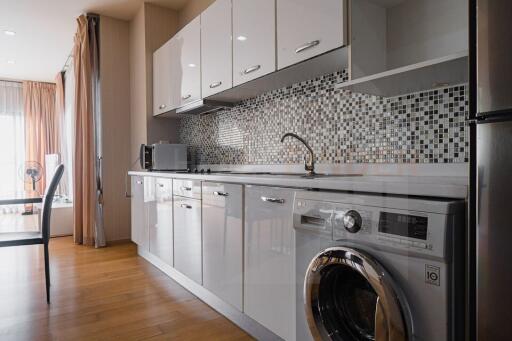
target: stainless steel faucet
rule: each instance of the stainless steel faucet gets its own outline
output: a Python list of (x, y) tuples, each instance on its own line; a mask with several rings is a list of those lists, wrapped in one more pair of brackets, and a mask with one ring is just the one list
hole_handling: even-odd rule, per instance
[(285, 138), (289, 136), (294, 138), (298, 140), (303, 143), (306, 148), (307, 148), (310, 155), (309, 156), (309, 161), (306, 156), (304, 159), (305, 169), (307, 172), (307, 176), (311, 176), (315, 175), (314, 167), (315, 159), (314, 153), (312, 149), (305, 140), (296, 134), (292, 133), (287, 133), (282, 136), (281, 141), (282, 142), (284, 142)]

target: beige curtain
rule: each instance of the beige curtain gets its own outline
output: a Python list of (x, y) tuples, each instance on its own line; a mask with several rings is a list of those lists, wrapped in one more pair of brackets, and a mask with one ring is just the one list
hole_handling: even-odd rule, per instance
[[(64, 156), (66, 147), (65, 140), (65, 127), (64, 123), (65, 111), (65, 97), (64, 76), (64, 72), (59, 72), (55, 78), (55, 110), (57, 122), (60, 128), (60, 143), (59, 147), (60, 163), (64, 164)], [(62, 195), (68, 193), (68, 180), (64, 173), (64, 175), (59, 184), (58, 193)], [(68, 167), (67, 163), (64, 167)]]
[(91, 57), (88, 28), (88, 21), (86, 15), (81, 15), (77, 20), (79, 26), (75, 35), (73, 54), (75, 85), (75, 92), (74, 96), (76, 116), (74, 128), (75, 132), (75, 141), (73, 161), (74, 167), (74, 239), (76, 244), (95, 245), (95, 185), (94, 158), (95, 152), (93, 119)]
[[(24, 111), (25, 123), (25, 161), (37, 161), (44, 169), (45, 165), (45, 154), (60, 153), (60, 138), (61, 134), (60, 129), (60, 118), (55, 110), (56, 98), (56, 84), (26, 81), (23, 84)], [(44, 173), (40, 181), (36, 183), (36, 190), (39, 194), (43, 194), (46, 184)], [(25, 190), (32, 191), (32, 184), (27, 184)]]

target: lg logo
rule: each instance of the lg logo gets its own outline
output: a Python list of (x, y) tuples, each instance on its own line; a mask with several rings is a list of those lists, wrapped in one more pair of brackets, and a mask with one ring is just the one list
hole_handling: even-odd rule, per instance
[(428, 265), (425, 265), (425, 282), (433, 285), (440, 286), (440, 268), (436, 266), (430, 265), (426, 264)]

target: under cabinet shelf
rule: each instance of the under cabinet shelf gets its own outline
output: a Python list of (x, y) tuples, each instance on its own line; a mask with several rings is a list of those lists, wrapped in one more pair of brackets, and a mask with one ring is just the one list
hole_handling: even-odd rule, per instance
[(364, 77), (337, 84), (335, 88), (349, 90), (353, 92), (380, 96), (383, 97), (391, 97), (442, 87), (464, 83), (468, 82), (468, 52), (464, 51), (446, 56), (390, 70)]

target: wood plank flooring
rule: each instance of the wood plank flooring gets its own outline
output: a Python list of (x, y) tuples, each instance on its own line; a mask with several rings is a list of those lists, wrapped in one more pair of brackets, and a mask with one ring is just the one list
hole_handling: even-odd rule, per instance
[(250, 336), (137, 255), (135, 245), (131, 243), (124, 243), (101, 249), (95, 249), (74, 245), (71, 237), (53, 238), (50, 243), (50, 253), (52, 284), (51, 288), (52, 302), (48, 307), (45, 299), (43, 254), (40, 246), (0, 248), (0, 340), (192, 340), (252, 340)]

